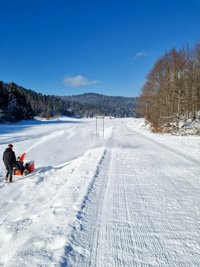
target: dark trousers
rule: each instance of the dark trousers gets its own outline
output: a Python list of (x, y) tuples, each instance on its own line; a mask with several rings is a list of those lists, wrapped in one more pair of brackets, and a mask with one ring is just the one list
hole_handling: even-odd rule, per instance
[(12, 181), (13, 168), (14, 167), (10, 165), (6, 165), (6, 171), (7, 169), (6, 178), (9, 178), (9, 174), (10, 176), (10, 180), (8, 181)]

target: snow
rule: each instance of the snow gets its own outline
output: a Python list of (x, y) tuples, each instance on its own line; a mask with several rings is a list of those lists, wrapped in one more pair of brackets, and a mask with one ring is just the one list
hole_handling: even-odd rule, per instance
[(77, 119), (62, 117), (56, 120), (43, 121), (39, 120), (0, 125), (0, 151), (1, 155), (9, 143), (13, 143), (16, 156), (26, 152), (25, 160), (35, 160), (35, 171), (26, 177), (14, 176), (14, 184), (4, 184), (5, 166), (0, 161), (0, 266), (10, 267), (23, 266), (67, 266), (80, 267), (89, 266), (93, 267), (134, 266), (200, 266), (200, 136), (172, 136), (168, 134), (156, 134), (149, 132), (144, 123), (143, 119), (105, 119), (105, 130), (103, 139), (103, 128), (100, 122), (96, 133), (96, 119)]

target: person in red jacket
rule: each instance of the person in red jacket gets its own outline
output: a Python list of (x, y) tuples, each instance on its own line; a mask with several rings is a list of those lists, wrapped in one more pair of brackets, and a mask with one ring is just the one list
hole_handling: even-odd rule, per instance
[(5, 165), (7, 171), (6, 175), (5, 180), (8, 180), (9, 177), (9, 182), (12, 183), (12, 179), (13, 167), (14, 167), (16, 163), (16, 159), (15, 152), (11, 149), (13, 149), (13, 145), (11, 144), (10, 143), (4, 152), (3, 155), (3, 161)]

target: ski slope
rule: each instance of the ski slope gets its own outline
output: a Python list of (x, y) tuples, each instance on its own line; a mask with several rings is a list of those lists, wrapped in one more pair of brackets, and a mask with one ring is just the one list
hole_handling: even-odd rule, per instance
[(13, 124), (4, 124), (0, 126), (0, 153), (2, 154), (8, 143), (13, 143), (15, 152), (17, 156), (26, 151), (26, 158), (35, 161), (35, 172), (26, 177), (20, 177), (14, 176), (14, 184), (4, 184), (5, 169), (2, 161), (0, 166), (0, 266), (10, 267), (23, 266), (63, 266), (81, 267), (88, 266), (92, 267), (151, 266), (200, 266), (200, 137), (195, 136), (183, 137), (153, 134), (145, 127), (142, 119), (121, 119), (105, 120), (105, 130), (103, 139), (103, 133), (102, 120), (98, 121), (98, 130), (96, 135), (96, 119), (71, 119), (63, 117), (56, 121), (42, 121), (24, 122)]

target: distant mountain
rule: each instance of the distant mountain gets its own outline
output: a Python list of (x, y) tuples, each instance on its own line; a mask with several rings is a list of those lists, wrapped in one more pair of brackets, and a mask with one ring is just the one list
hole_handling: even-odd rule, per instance
[(61, 97), (61, 99), (70, 101), (82, 104), (83, 106), (83, 110), (86, 110), (86, 115), (90, 116), (99, 115), (103, 115), (119, 117), (135, 117), (136, 102), (136, 98), (131, 97), (113, 96), (106, 96), (101, 94), (93, 93), (85, 93), (85, 94), (69, 96), (65, 96)]
[(8, 84), (0, 81), (0, 122), (8, 121), (12, 122), (16, 121), (33, 119), (34, 116), (38, 116), (48, 118), (62, 115), (84, 117), (104, 116), (121, 117), (135, 117), (136, 102), (136, 98), (123, 97), (117, 96), (117, 97), (101, 95), (102, 94), (89, 93), (73, 96), (64, 96), (44, 95), (35, 92), (29, 89), (26, 89), (13, 83)]
[(78, 102), (82, 104), (88, 103), (89, 104), (108, 104), (113, 105), (113, 103), (118, 104), (116, 105), (131, 104), (135, 103), (135, 98), (131, 97), (113, 96), (108, 96), (100, 94), (94, 93), (85, 93), (80, 95), (66, 96), (60, 97), (62, 98), (66, 100), (66, 99), (72, 101)]

